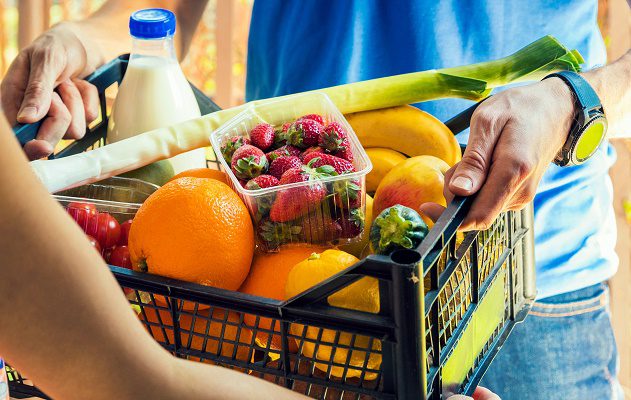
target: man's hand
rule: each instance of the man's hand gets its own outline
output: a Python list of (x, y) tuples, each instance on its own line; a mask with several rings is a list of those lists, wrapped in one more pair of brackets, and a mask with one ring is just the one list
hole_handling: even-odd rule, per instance
[(4, 112), (10, 123), (33, 123), (44, 119), (36, 139), (26, 144), (23, 149), (30, 159), (36, 159), (50, 155), (61, 138), (76, 139), (83, 137), (87, 124), (97, 118), (99, 110), (98, 92), (95, 86), (78, 78), (84, 76), (91, 71), (87, 58), (87, 51), (82, 42), (67, 25), (59, 25), (38, 38), (29, 46), (21, 51), (11, 65), (0, 86), (0, 96)]
[(455, 395), (448, 398), (447, 400), (501, 400), (500, 397), (493, 393), (487, 389), (482, 387), (478, 387), (475, 391), (473, 398), (468, 396), (460, 395)]
[[(482, 230), (488, 228), (502, 211), (521, 209), (534, 198), (537, 187), (544, 173), (566, 140), (574, 115), (574, 105), (571, 90), (558, 78), (551, 78), (531, 85), (509, 89), (493, 96), (480, 105), (472, 116), (469, 142), (461, 161), (447, 172), (445, 178), (445, 196), (449, 202), (454, 195), (467, 196), (478, 193), (468, 214), (461, 226), (462, 230)], [(421, 209), (432, 218), (442, 213), (442, 207), (435, 204), (424, 204)]]

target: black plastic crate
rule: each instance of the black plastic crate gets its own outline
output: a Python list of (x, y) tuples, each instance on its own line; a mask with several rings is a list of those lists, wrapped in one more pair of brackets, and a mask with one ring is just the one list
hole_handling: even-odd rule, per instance
[[(215, 364), (243, 371), (315, 398), (331, 399), (439, 399), (446, 393), (472, 393), (492, 360), (516, 323), (524, 319), (535, 297), (532, 216), (531, 206), (521, 212), (504, 212), (488, 230), (457, 235), (457, 230), (472, 202), (472, 198), (455, 198), (418, 249), (397, 251), (390, 256), (373, 255), (289, 301), (281, 301), (110, 267), (122, 287), (131, 289), (128, 298), (147, 329), (163, 347), (178, 357)], [(380, 291), (380, 314), (373, 314), (332, 307), (326, 301), (327, 297), (365, 276), (378, 278)], [(121, 80), (127, 65), (127, 58), (123, 56), (102, 67), (88, 79), (99, 88), (102, 115), (106, 115), (105, 89)], [(104, 145), (107, 118), (101, 118), (82, 139), (72, 143), (52, 157), (62, 157)], [(16, 371), (7, 366), (11, 393), (15, 397), (46, 396)], [(455, 134), (467, 127), (473, 108), (446, 123)], [(38, 124), (15, 127), (15, 133), (22, 144), (34, 138)], [(198, 90), (194, 88), (203, 115), (219, 108)]]

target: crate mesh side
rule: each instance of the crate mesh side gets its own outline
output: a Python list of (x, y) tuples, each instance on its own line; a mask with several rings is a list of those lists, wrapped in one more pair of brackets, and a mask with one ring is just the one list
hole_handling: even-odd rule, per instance
[[(462, 255), (452, 274), (438, 292), (436, 313), (432, 308), (426, 318), (425, 337), (427, 357), (425, 363), (428, 374), (428, 398), (439, 398), (442, 388), (432, 386), (436, 383), (440, 384), (440, 379), (431, 382), (435, 372), (440, 373), (440, 367), (448, 358), (450, 354), (443, 354), (443, 349), (459, 338), (452, 337), (454, 333), (464, 321), (467, 311), (471, 307), (473, 299), (479, 297), (472, 292), (474, 282), (479, 290), (490, 287), (489, 276), (497, 277), (505, 270), (504, 297), (504, 315), (471, 367), (463, 384), (464, 386), (478, 369), (482, 360), (494, 343), (499, 340), (505, 326), (511, 316), (513, 304), (519, 304), (522, 286), (521, 265), (522, 253), (521, 240), (513, 240), (522, 228), (521, 214), (517, 212), (508, 212), (501, 215), (488, 230), (478, 232), (470, 250), (460, 249), (462, 239), (456, 235), (444, 241), (440, 256), (431, 268), (437, 268), (440, 275), (439, 282), (445, 280), (442, 276), (448, 266), (449, 260), (455, 259), (457, 253)], [(473, 270), (472, 255), (477, 253), (478, 276), (472, 276)], [(425, 280), (425, 290), (431, 290), (429, 279), (431, 274), (427, 274)], [(439, 333), (437, 337), (432, 336), (434, 331)], [(439, 348), (439, 354), (435, 354), (435, 348)], [(438, 324), (438, 330), (434, 325)]]

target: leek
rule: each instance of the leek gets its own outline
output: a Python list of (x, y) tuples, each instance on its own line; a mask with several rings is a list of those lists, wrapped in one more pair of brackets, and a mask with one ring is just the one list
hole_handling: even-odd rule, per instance
[[(309, 92), (326, 93), (343, 114), (451, 97), (479, 100), (487, 96), (496, 87), (515, 82), (540, 79), (550, 73), (560, 70), (579, 71), (582, 58), (578, 52), (568, 50), (552, 36), (545, 36), (509, 56), (497, 60), (458, 67), (417, 72), (341, 85)], [(271, 99), (258, 100), (166, 128), (158, 129), (87, 152), (59, 159), (33, 161), (31, 165), (49, 191), (53, 192), (104, 179), (196, 148), (209, 146), (210, 133), (248, 107), (257, 107), (282, 98), (289, 99), (297, 95), (289, 95)]]

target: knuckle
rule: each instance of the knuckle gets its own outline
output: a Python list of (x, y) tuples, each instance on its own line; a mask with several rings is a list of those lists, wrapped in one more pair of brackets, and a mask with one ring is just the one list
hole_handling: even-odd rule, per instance
[(519, 157), (514, 157), (510, 160), (509, 160), (511, 168), (513, 174), (517, 179), (522, 180), (528, 177), (534, 171), (535, 167), (535, 163), (527, 158)]
[(479, 171), (483, 173), (486, 171), (487, 167), (486, 159), (484, 155), (480, 149), (474, 146), (467, 149), (460, 163), (464, 165), (467, 169), (471, 169)]
[(25, 98), (39, 98), (45, 95), (47, 91), (46, 84), (41, 80), (32, 80), (28, 85), (24, 93)]

